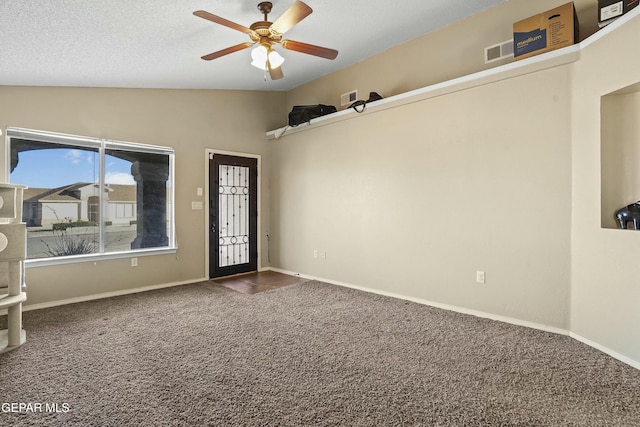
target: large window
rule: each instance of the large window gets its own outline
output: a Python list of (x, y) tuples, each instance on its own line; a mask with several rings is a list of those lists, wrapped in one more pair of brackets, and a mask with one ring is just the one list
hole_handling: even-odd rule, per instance
[(169, 148), (12, 128), (7, 130), (8, 149), (7, 154), (10, 183), (28, 185), (24, 193), (22, 216), (27, 226), (27, 259), (45, 259), (50, 261), (75, 260), (79, 257), (112, 256), (133, 251), (153, 251), (174, 249), (173, 202), (173, 150)]

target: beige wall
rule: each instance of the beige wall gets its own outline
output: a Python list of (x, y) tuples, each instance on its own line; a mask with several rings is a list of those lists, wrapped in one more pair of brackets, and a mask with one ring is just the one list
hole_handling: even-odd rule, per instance
[[(638, 17), (621, 28), (583, 49), (580, 61), (574, 64), (573, 80), (572, 125), (573, 152), (572, 267), (571, 330), (575, 333), (640, 363), (640, 263), (637, 258), (640, 253), (640, 232), (601, 228), (601, 193), (606, 190), (601, 185), (601, 97), (623, 88), (640, 82), (640, 57), (635, 53), (637, 36), (640, 32), (640, 19)], [(633, 129), (638, 120), (637, 113), (631, 120), (619, 121), (619, 125)], [(637, 95), (631, 95), (627, 100), (637, 108)], [(617, 204), (627, 204), (626, 200), (618, 200)]]
[[(271, 143), (273, 174), (271, 180), (272, 232), (272, 263), (283, 269), (356, 285), (565, 329), (569, 327), (571, 177), (570, 70), (567, 66), (412, 103), (379, 112), (371, 111), (349, 119), (289, 135)], [(476, 270), (486, 271), (486, 285), (476, 285)], [(327, 252), (326, 260), (313, 258), (314, 250)]]
[[(191, 210), (191, 201), (204, 201), (204, 197), (196, 196), (196, 187), (205, 187), (205, 149), (215, 149), (262, 155), (262, 204), (260, 208), (262, 233), (267, 234), (269, 223), (269, 188), (268, 184), (269, 162), (265, 130), (277, 126), (286, 114), (284, 108), (284, 94), (268, 92), (104, 89), (78, 88), (0, 87), (0, 128), (17, 127), (175, 147), (176, 226), (178, 251), (177, 255), (139, 257), (139, 267), (131, 268), (129, 259), (92, 262), (46, 267), (28, 268), (26, 276), (28, 287), (28, 304), (35, 304), (159, 284), (199, 279), (205, 276), (205, 210)], [(262, 252), (266, 254), (266, 239), (262, 238)]]
[[(606, 174), (620, 174), (620, 165), (611, 164), (601, 171), (601, 161), (615, 163), (614, 158), (601, 159), (601, 96), (640, 82), (640, 61), (634, 50), (640, 27), (640, 17), (592, 44), (586, 44), (579, 61), (567, 69), (545, 71), (381, 113), (332, 124), (273, 141), (274, 167), (282, 172), (273, 178), (272, 210), (278, 242), (277, 265), (287, 269), (397, 293), (566, 328), (576, 336), (640, 366), (640, 262), (640, 233), (601, 228), (601, 210), (627, 201), (607, 200), (613, 179)], [(339, 105), (339, 94), (356, 88), (364, 99), (370, 90), (389, 96), (482, 70), (482, 47), (508, 39), (510, 27), (501, 25), (553, 7), (559, 3), (512, 0), (476, 16), (295, 89), (287, 94), (287, 106), (319, 102)], [(603, 129), (605, 138), (621, 136), (637, 140), (637, 92), (626, 96), (624, 123), (633, 123), (623, 130)], [(576, 1), (583, 39), (596, 30), (596, 2)], [(509, 229), (498, 224), (514, 220), (513, 210), (506, 207), (505, 196), (515, 203), (521, 223)], [(515, 178), (523, 193), (509, 192), (508, 172), (526, 170), (527, 179), (516, 173)], [(473, 284), (475, 270), (487, 271), (487, 285), (479, 286)], [(328, 250), (327, 261), (319, 262), (309, 256), (315, 248)], [(465, 202), (471, 202), (466, 218), (461, 209)], [(481, 124), (496, 123), (498, 132)], [(530, 106), (548, 106), (539, 112)], [(542, 124), (536, 128), (526, 117)], [(536, 173), (536, 166), (549, 175)]]

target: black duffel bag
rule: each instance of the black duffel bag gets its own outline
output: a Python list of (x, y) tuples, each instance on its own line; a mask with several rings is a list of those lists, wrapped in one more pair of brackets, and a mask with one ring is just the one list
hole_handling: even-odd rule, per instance
[(288, 116), (289, 126), (294, 127), (318, 117), (337, 112), (336, 106), (328, 105), (318, 104), (316, 105), (310, 105), (294, 106)]
[(360, 100), (356, 101), (349, 106), (349, 108), (353, 108), (356, 112), (361, 113), (365, 110), (366, 106), (367, 103), (383, 99), (383, 97), (376, 92), (370, 92), (369, 97), (366, 101), (364, 100)]

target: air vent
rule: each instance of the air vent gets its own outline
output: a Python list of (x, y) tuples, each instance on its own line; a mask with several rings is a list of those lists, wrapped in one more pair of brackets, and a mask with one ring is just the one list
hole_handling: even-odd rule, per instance
[(509, 40), (504, 42), (491, 46), (485, 48), (485, 63), (496, 61), (505, 58), (514, 56), (513, 40)]
[(344, 106), (349, 105), (357, 100), (358, 100), (357, 93), (357, 89), (352, 91), (341, 95), (341, 106)]

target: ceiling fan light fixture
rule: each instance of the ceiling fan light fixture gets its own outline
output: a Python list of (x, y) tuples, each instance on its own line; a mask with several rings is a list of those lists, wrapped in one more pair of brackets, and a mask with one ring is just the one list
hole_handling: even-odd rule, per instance
[(268, 16), (272, 8), (272, 2), (262, 2), (258, 4), (258, 10), (263, 13), (264, 17), (263, 21), (257, 21), (247, 27), (202, 10), (192, 12), (195, 16), (246, 34), (251, 40), (200, 57), (208, 61), (254, 46), (251, 53), (252, 58), (251, 65), (265, 72), (265, 80), (268, 73), (272, 80), (278, 80), (284, 77), (281, 67), (285, 59), (272, 47), (279, 44), (281, 48), (332, 60), (336, 58), (338, 54), (336, 50), (287, 39), (283, 40), (282, 35), (288, 31), (314, 11), (301, 0), (295, 0), (294, 4), (287, 9), (280, 17), (273, 22), (269, 20)]
[(271, 68), (276, 68), (280, 67), (283, 63), (285, 59), (276, 51), (270, 47), (261, 44), (254, 48), (251, 53), (252, 59), (251, 65), (262, 70), (267, 70), (267, 58)]
[(281, 66), (285, 60), (278, 52), (271, 48), (268, 57), (271, 68), (277, 68)]
[(251, 53), (252, 60), (251, 65), (262, 70), (266, 70), (266, 63), (268, 56), (267, 48), (263, 45), (259, 45), (253, 49)]

